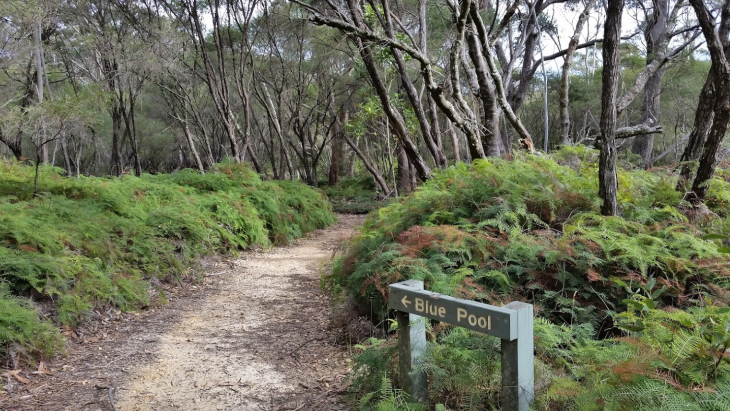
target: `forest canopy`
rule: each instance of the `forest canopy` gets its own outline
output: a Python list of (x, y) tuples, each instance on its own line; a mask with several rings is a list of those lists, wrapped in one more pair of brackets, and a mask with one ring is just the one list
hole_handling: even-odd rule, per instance
[[(640, 167), (682, 163), (679, 190), (691, 193), (690, 201), (701, 202), (717, 161), (728, 155), (722, 143), (728, 120), (724, 110), (728, 4), (660, 0), (631, 2), (563, 1), (388, 1), (144, 0), (8, 0), (0, 4), (0, 154), (17, 160), (63, 167), (69, 176), (156, 173), (195, 167), (202, 173), (225, 158), (248, 162), (266, 179), (302, 179), (314, 187), (326, 179), (333, 186), (340, 176), (370, 175), (383, 196), (409, 192), (434, 169), (479, 158), (510, 156), (513, 150), (550, 152), (559, 146), (582, 144), (602, 147), (601, 196), (615, 196), (615, 156), (624, 156)], [(616, 214), (614, 205), (603, 213)]]

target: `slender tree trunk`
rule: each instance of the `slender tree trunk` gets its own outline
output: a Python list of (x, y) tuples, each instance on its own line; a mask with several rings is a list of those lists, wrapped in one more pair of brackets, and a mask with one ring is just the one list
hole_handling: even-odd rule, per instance
[(451, 138), (452, 147), (453, 149), (454, 161), (458, 163), (462, 161), (460, 153), (460, 147), (459, 138), (453, 125), (449, 119), (446, 119), (446, 127)]
[(127, 109), (122, 101), (122, 112), (125, 124), (125, 132), (130, 141), (130, 146), (131, 148), (135, 174), (137, 177), (141, 176), (142, 170), (138, 149), (138, 143), (136, 130), (135, 115), (134, 109), (136, 104), (136, 96), (141, 88), (141, 82), (138, 89), (136, 92), (132, 90), (131, 83), (129, 86), (129, 108)]
[(117, 103), (113, 97), (112, 99), (112, 105), (110, 109), (110, 113), (112, 122), (112, 134), (110, 174), (114, 176), (121, 176), (123, 172), (123, 161), (121, 153), (121, 131), (122, 115)]
[[(410, 160), (416, 168), (420, 180), (424, 181), (430, 178), (431, 170), (420, 155), (416, 146), (409, 136), (401, 115), (395, 111), (392, 105), (386, 88), (378, 72), (375, 61), (370, 46), (364, 43), (362, 39), (358, 38), (355, 40), (369, 76), (380, 100), (384, 111), (394, 132), (403, 145)], [(348, 7), (356, 27), (362, 27), (364, 24), (360, 9), (357, 0), (347, 0)]]
[[(274, 129), (279, 139), (281, 153), (286, 161), (286, 164), (290, 174), (290, 178), (294, 179), (293, 171), (294, 167), (286, 146), (284, 131), (281, 124), (281, 120), (275, 107), (270, 94), (268, 88), (263, 81), (261, 84), (265, 99), (264, 104), (266, 110), (271, 121), (270, 122)], [(284, 173), (279, 174), (283, 177)]]
[[(712, 80), (712, 87), (714, 87), (713, 111), (714, 115), (702, 152), (696, 176), (693, 182), (691, 192), (686, 196), (688, 201), (694, 204), (703, 203), (709, 189), (709, 183), (713, 175), (719, 149), (727, 131), (730, 120), (730, 62), (727, 54), (730, 50), (730, 0), (725, 0), (722, 6), (719, 29), (715, 29), (715, 19), (701, 0), (690, 0), (703, 32), (711, 58), (711, 65), (708, 81)], [(697, 117), (707, 115), (699, 112), (698, 107)]]
[(481, 51), (481, 46), (477, 37), (470, 31), (466, 37), (467, 41), (469, 55), (472, 62), (478, 83), (479, 89), (479, 95), (482, 105), (483, 116), (482, 145), (485, 155), (493, 157), (501, 155), (500, 148), (499, 115), (500, 113), (496, 95), (495, 87), (488, 75), (485, 61)]
[(74, 167), (73, 162), (69, 154), (68, 147), (66, 140), (66, 136), (63, 136), (60, 141), (61, 149), (64, 161), (67, 176), (71, 178), (74, 174)]
[[(435, 162), (437, 167), (442, 168), (447, 165), (447, 159), (437, 144), (432, 125), (427, 117), (422, 101), (415, 87), (408, 76), (408, 71), (400, 51), (391, 46), (391, 52), (396, 62), (402, 85), (410, 102), (417, 120), (425, 143)], [(387, 32), (389, 37), (395, 39), (389, 5), (389, 0), (380, 0), (383, 6)], [(434, 126), (438, 126), (437, 122)]]
[(602, 200), (601, 213), (607, 216), (613, 216), (618, 214), (617, 192), (618, 184), (616, 169), (616, 163), (617, 151), (615, 141), (616, 117), (617, 113), (616, 106), (618, 79), (620, 67), (619, 45), (621, 28), (621, 17), (624, 4), (624, 0), (608, 0), (607, 12), (604, 30), (603, 55), (602, 91), (600, 124), (602, 144), (599, 159), (599, 195)]
[(680, 159), (681, 167), (680, 176), (677, 189), (681, 191), (686, 191), (686, 184), (692, 176), (692, 165), (690, 162), (697, 161), (702, 153), (702, 148), (706, 141), (714, 119), (714, 113), (713, 106), (717, 95), (715, 73), (711, 70), (707, 75), (705, 83), (701, 91), (699, 98), (692, 130), (687, 144)]
[(399, 146), (397, 150), (398, 152), (397, 156), (398, 162), (396, 177), (396, 184), (399, 195), (405, 195), (413, 191), (411, 168), (408, 158), (403, 148)]
[[(331, 132), (332, 133), (330, 166), (328, 176), (328, 184), (331, 186), (338, 184), (340, 174), (342, 173), (344, 160), (344, 150), (343, 143), (344, 125), (347, 124), (348, 116), (346, 111), (342, 111), (341, 113), (334, 115), (334, 121)], [(333, 101), (332, 107), (334, 111), (334, 101)], [(332, 100), (334, 100), (334, 96), (332, 94)]]
[[(41, 23), (39, 22), (34, 28), (33, 34), (35, 44), (36, 64), (36, 85), (38, 101), (39, 104), (43, 103), (44, 99), (44, 84), (43, 75), (44, 71), (43, 62), (43, 51), (41, 39)], [(48, 164), (48, 149), (45, 143), (45, 135), (46, 131), (44, 126), (39, 134), (43, 136), (38, 143), (41, 151), (40, 159), (44, 164)]]
[[(451, 93), (452, 97), (466, 117), (466, 120), (462, 120), (462, 124), (457, 123), (460, 127), (467, 137), (467, 144), (471, 158), (485, 158), (484, 144), (479, 137), (479, 132), (478, 128), (474, 126), (478, 121), (476, 116), (461, 92), (461, 82), (460, 78), (461, 64), (466, 65), (463, 53), (463, 44), (465, 40), (469, 11), (471, 4), (471, 0), (465, 0), (461, 2), (460, 9), (453, 11), (456, 22), (456, 35), (449, 56), (449, 75), (447, 78), (450, 83)], [(480, 86), (477, 80), (476, 87)]]
[(516, 114), (506, 96), (504, 85), (498, 68), (496, 65), (489, 41), (489, 36), (483, 21), (475, 4), (471, 3), (470, 14), (474, 27), (482, 45), (482, 53), (487, 64), (488, 72), (495, 86), (497, 100), (506, 118), (521, 137), (520, 143), (530, 152), (534, 153), (534, 145), (531, 136), (520, 119)]
[(572, 64), (572, 57), (578, 45), (583, 28), (590, 15), (590, 12), (596, 0), (590, 0), (586, 5), (584, 10), (579, 17), (573, 36), (569, 42), (564, 59), (564, 63), (562, 68), (559, 103), (560, 113), (561, 135), (561, 144), (566, 145), (571, 145), (570, 131), (569, 96), (570, 72), (570, 68)]
[(186, 113), (183, 123), (184, 132), (189, 148), (199, 170), (201, 174), (205, 174), (204, 166), (197, 151), (192, 134), (190, 130), (188, 121), (187, 120), (187, 115)]
[[(666, 54), (666, 50), (660, 50), (660, 48), (667, 49), (664, 40), (667, 34), (669, 0), (653, 0), (653, 14), (645, 31), (645, 37), (647, 45), (647, 66), (656, 58), (658, 53)], [(660, 116), (660, 97), (662, 89), (662, 80), (666, 69), (662, 67), (656, 71), (650, 76), (645, 85), (642, 107), (641, 122), (652, 126), (659, 124)], [(642, 157), (644, 168), (650, 168), (653, 151), (654, 134), (647, 134), (636, 137), (631, 150)]]
[(534, 60), (535, 48), (539, 41), (539, 36), (536, 28), (538, 23), (537, 15), (542, 11), (543, 5), (543, 0), (537, 0), (533, 3), (527, 3), (531, 6), (528, 18), (523, 22), (526, 26), (523, 32), (526, 36), (524, 44), (522, 60), (523, 64), (520, 73), (520, 79), (517, 85), (516, 89), (511, 89), (511, 82), (507, 84), (507, 97), (509, 103), (513, 111), (517, 114), (525, 101), (525, 97), (530, 88), (530, 83), (535, 73), (537, 68), (534, 64)]
[(353, 151), (361, 160), (377, 184), (381, 189), (386, 196), (390, 193), (390, 189), (384, 179), (382, 175), (378, 170), (371, 162), (368, 158), (359, 148), (356, 143), (351, 140), (347, 134), (343, 133), (342, 136), (347, 143)]

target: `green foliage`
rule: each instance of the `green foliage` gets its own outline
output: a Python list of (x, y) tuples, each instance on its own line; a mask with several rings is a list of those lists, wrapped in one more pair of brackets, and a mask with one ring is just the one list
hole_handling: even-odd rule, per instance
[(7, 284), (0, 282), (0, 349), (6, 350), (11, 349), (17, 353), (22, 350), (32, 355), (38, 355), (44, 357), (49, 357), (63, 348), (60, 332), (49, 322), (40, 318), (38, 313), (33, 309), (32, 304), (29, 300), (12, 295)]
[[(709, 295), (722, 304), (729, 301), (727, 277), (730, 273), (726, 258), (712, 242), (700, 238), (706, 227), (691, 224), (683, 213), (680, 195), (674, 189), (673, 177), (665, 172), (619, 171), (621, 217), (604, 218), (598, 212), (597, 182), (594, 163), (574, 161), (590, 158), (595, 152), (578, 146), (558, 151), (554, 159), (526, 155), (513, 161), (494, 159), (456, 166), (440, 172), (411, 196), (370, 215), (361, 234), (335, 269), (332, 282), (362, 302), (380, 294), (379, 302), (385, 305), (386, 285), (406, 278), (424, 279), (427, 288), (447, 294), (498, 304), (513, 299), (529, 299), (553, 320), (574, 323), (588, 322), (597, 326), (612, 314), (623, 309), (628, 292), (612, 279), (618, 279), (632, 287), (645, 286), (654, 278), (656, 288), (666, 287), (660, 303), (687, 307), (703, 295)], [(728, 225), (714, 224), (720, 230), (730, 229)], [(725, 191), (719, 190), (714, 198), (725, 196)]]
[[(516, 300), (534, 303), (538, 317), (535, 321), (537, 410), (564, 410), (678, 409), (687, 404), (702, 410), (727, 409), (729, 327), (726, 307), (730, 301), (730, 264), (724, 251), (730, 226), (725, 198), (729, 196), (723, 172), (713, 182), (715, 190), (708, 204), (717, 217), (697, 223), (685, 214), (687, 207), (674, 189), (676, 178), (667, 171), (619, 170), (620, 217), (600, 216), (594, 150), (570, 146), (549, 157), (522, 155), (511, 161), (496, 159), (455, 166), (441, 171), (409, 197), (369, 215), (361, 234), (353, 241), (327, 281), (332, 290), (340, 290), (364, 306), (373, 305), (372, 313), (386, 313), (387, 284), (408, 279), (422, 279), (429, 290), (497, 305)], [(427, 360), (423, 367), (429, 377), (431, 402), (456, 410), (498, 410), (499, 362), (496, 339), (441, 324), (432, 328)], [(364, 351), (359, 359), (360, 393), (388, 402), (378, 393), (383, 375), (398, 382), (393, 356)]]
[(170, 175), (144, 175), (140, 178), (126, 176), (118, 179), (88, 178), (68, 179), (57, 168), (41, 167), (40, 196), (33, 196), (33, 168), (9, 162), (0, 162), (0, 283), (3, 291), (0, 302), (9, 313), (0, 335), (0, 355), (12, 342), (27, 347), (29, 352), (47, 355), (59, 347), (59, 334), (39, 331), (51, 326), (40, 320), (23, 298), (49, 302), (55, 309), (55, 320), (62, 324), (73, 326), (85, 320), (92, 309), (109, 304), (127, 311), (149, 305), (150, 278), (172, 281), (186, 275), (199, 256), (209, 253), (226, 252), (285, 243), (308, 232), (332, 223), (334, 218), (324, 195), (297, 182), (264, 182), (244, 165), (220, 164), (217, 171), (202, 175), (189, 169)]
[(333, 207), (334, 211), (347, 214), (366, 214), (389, 204), (389, 201), (378, 201), (379, 195), (376, 191), (375, 185), (371, 177), (364, 177), (362, 178), (352, 178), (342, 179), (337, 185), (333, 186), (323, 185), (320, 187), (327, 196)]

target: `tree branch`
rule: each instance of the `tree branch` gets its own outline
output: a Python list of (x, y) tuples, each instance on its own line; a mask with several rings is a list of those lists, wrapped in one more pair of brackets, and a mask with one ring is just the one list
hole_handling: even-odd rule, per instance
[[(602, 43), (604, 39), (595, 39), (584, 43), (582, 43), (576, 46), (576, 50), (585, 48), (590, 47), (598, 43)], [(550, 55), (544, 57), (544, 61), (548, 61), (564, 56), (569, 50), (565, 49)], [(637, 31), (629, 35), (621, 37), (622, 41), (630, 39), (641, 33), (641, 31)], [(539, 66), (541, 62), (537, 62), (534, 66)], [(535, 67), (534, 70), (538, 70)]]
[(616, 129), (615, 136), (616, 139), (623, 139), (633, 137), (639, 135), (654, 134), (658, 134), (663, 132), (663, 127), (659, 125), (650, 125), (645, 123), (639, 125), (623, 127)]
[(690, 133), (688, 133), (683, 136), (675, 143), (671, 145), (668, 149), (663, 152), (652, 158), (650, 164), (654, 164), (655, 163), (677, 149), (678, 147), (689, 139), (690, 135)]

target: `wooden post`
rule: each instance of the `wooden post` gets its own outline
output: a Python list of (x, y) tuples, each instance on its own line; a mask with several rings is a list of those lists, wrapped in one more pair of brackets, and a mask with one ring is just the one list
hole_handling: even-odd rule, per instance
[(499, 307), (452, 297), (424, 290), (422, 281), (409, 280), (404, 282), (389, 285), (389, 306), (396, 311), (398, 326), (401, 387), (421, 403), (427, 404), (427, 381), (425, 373), (414, 373), (413, 371), (423, 359), (426, 347), (425, 332), (425, 319), (428, 318), (452, 324), (497, 337), (501, 339), (502, 384), (501, 409), (505, 411), (527, 411), (534, 398), (534, 354), (533, 331), (533, 306), (522, 302), (515, 302)]
[[(398, 327), (398, 342), (400, 382), (403, 389), (421, 404), (427, 404), (427, 378), (425, 372), (414, 372), (414, 368), (420, 365), (424, 360), (426, 349), (426, 332), (425, 327), (426, 319), (420, 316), (401, 311), (396, 311), (396, 316)], [(422, 281), (410, 280), (400, 284), (411, 287), (415, 290), (423, 290), (424, 286)]]
[(502, 387), (501, 404), (503, 410), (528, 411), (534, 398), (534, 353), (533, 330), (533, 306), (522, 302), (513, 302), (503, 307), (517, 311), (517, 338), (511, 341), (502, 339), (501, 344)]

